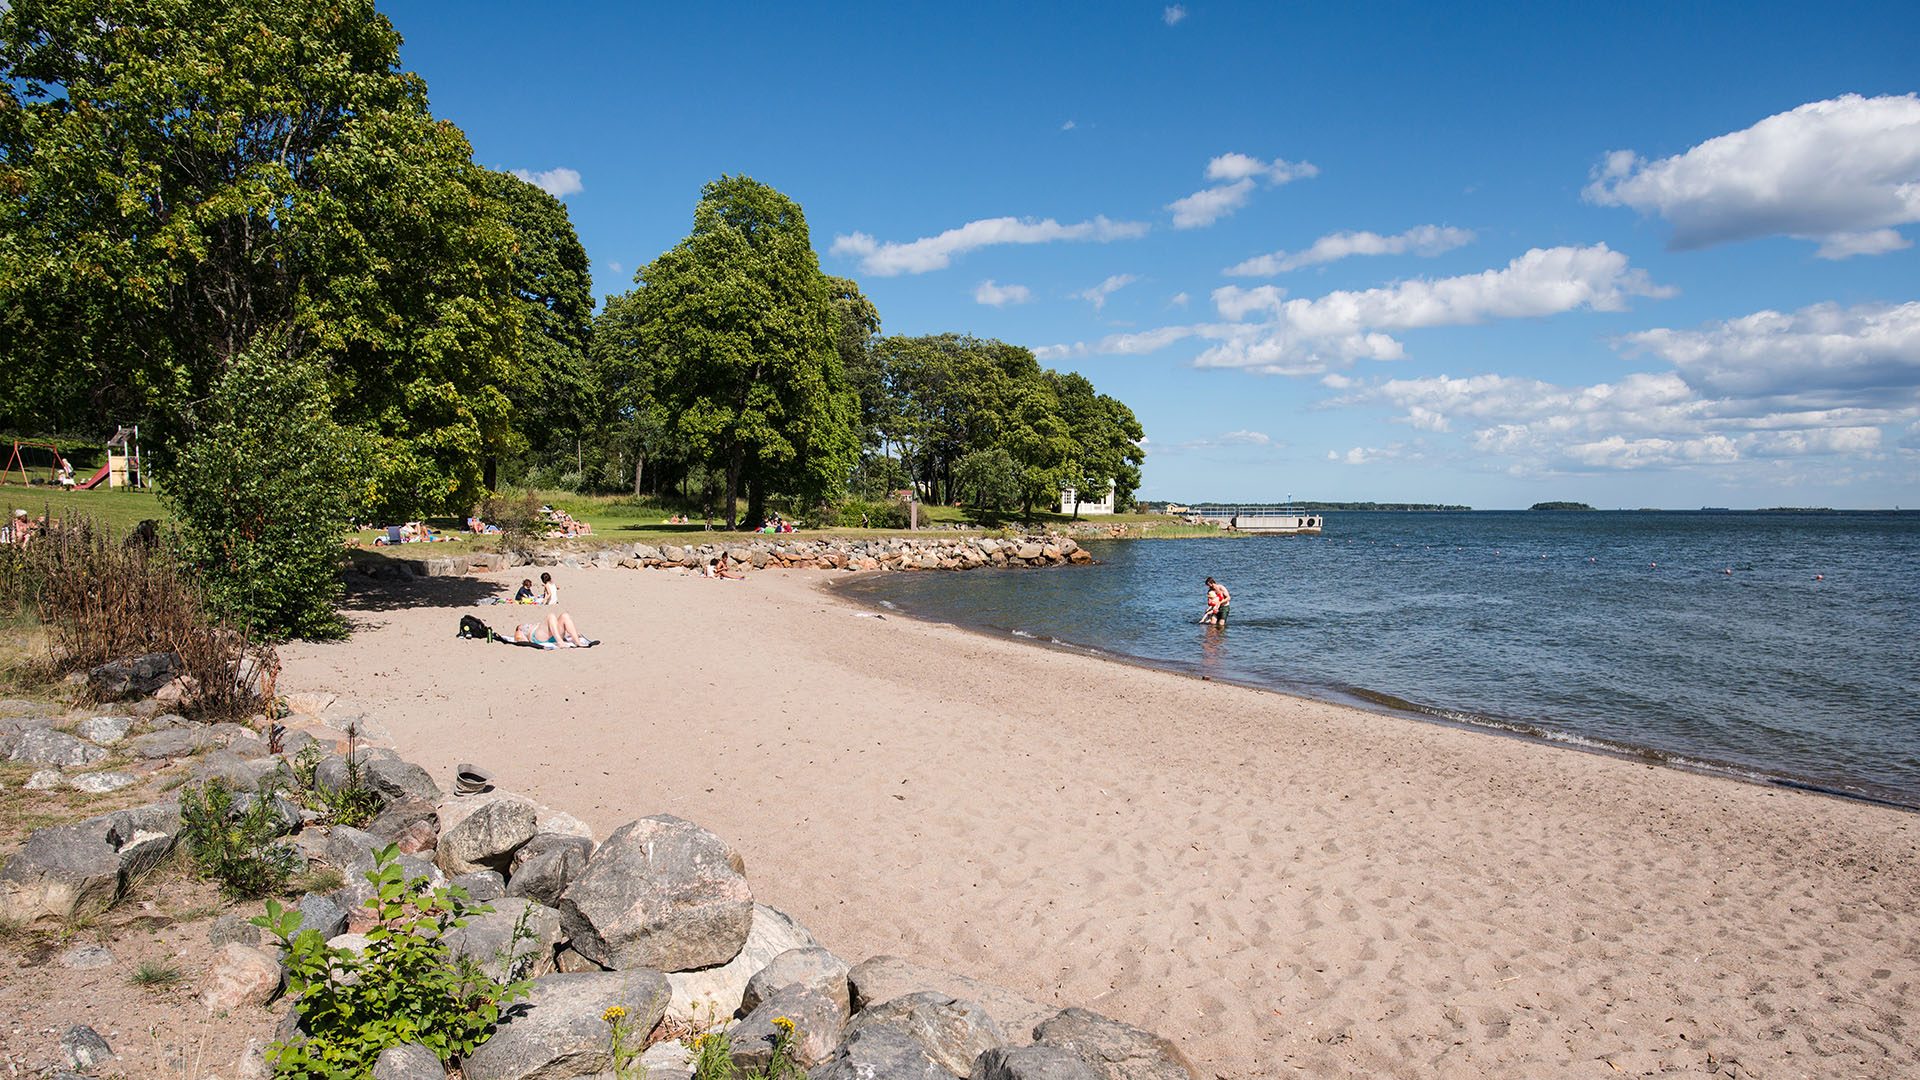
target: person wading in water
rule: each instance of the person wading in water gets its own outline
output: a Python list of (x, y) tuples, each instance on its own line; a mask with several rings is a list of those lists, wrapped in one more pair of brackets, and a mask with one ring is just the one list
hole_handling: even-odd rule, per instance
[(1227, 588), (1210, 577), (1206, 577), (1207, 593), (1207, 609), (1199, 623), (1206, 625), (1217, 625), (1224, 626), (1227, 622), (1229, 605), (1231, 597)]

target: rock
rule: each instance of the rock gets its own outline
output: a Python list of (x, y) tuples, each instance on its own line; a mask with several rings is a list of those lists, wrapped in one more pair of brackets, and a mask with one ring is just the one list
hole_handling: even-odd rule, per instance
[(291, 760), (296, 757), (308, 746), (316, 745), (317, 741), (312, 734), (302, 730), (290, 730), (283, 733), (280, 740), (280, 754), (284, 760)]
[(209, 984), (202, 996), (202, 1002), (210, 1013), (235, 1010), (245, 1006), (265, 1006), (278, 997), (284, 985), (285, 973), (275, 952), (230, 942), (220, 948), (209, 976)]
[(1041, 1044), (1019, 1047), (1005, 1047), (988, 1050), (974, 1061), (968, 1080), (1102, 1080), (1101, 1074), (1065, 1047)]
[(19, 733), (8, 759), (13, 762), (61, 767), (90, 765), (107, 756), (107, 751), (72, 735), (49, 728), (33, 728)]
[(1062, 1047), (1074, 1053), (1104, 1080), (1193, 1080), (1192, 1066), (1168, 1039), (1080, 1008), (1070, 1008), (1037, 1026), (1034, 1036), (1035, 1043)]
[(115, 1055), (106, 1040), (89, 1026), (77, 1025), (69, 1027), (60, 1039), (61, 1050), (68, 1065), (75, 1070), (84, 1072), (113, 1059)]
[[(380, 843), (397, 843), (410, 834), (416, 843), (423, 834), (415, 827), (424, 826), (437, 843), (439, 820), (436, 803), (427, 800), (406, 798), (389, 802), (380, 814), (367, 823), (364, 832)], [(433, 847), (431, 841), (413, 853)]]
[(265, 1059), (266, 1044), (260, 1038), (249, 1038), (235, 1062), (235, 1074), (238, 1080), (269, 1080), (272, 1071)]
[(600, 965), (575, 951), (570, 946), (557, 951), (555, 963), (557, 970), (568, 973), (597, 972), (607, 970)]
[(688, 556), (686, 550), (678, 546), (668, 545), (661, 548), (659, 557), (665, 562), (677, 564), (685, 562)]
[(452, 877), (448, 882), (449, 886), (463, 888), (473, 901), (482, 903), (491, 902), (507, 895), (505, 880), (496, 870), (481, 870)]
[[(437, 829), (433, 822), (417, 820), (405, 827), (397, 837), (392, 841), (400, 853), (419, 856), (424, 855), (430, 858), (436, 847), (438, 838)], [(475, 873), (493, 874), (499, 876), (493, 871), (479, 871)]]
[(72, 787), (80, 791), (91, 794), (108, 794), (139, 783), (139, 778), (131, 774), (122, 772), (99, 772), (82, 774), (73, 777), (70, 782)]
[[(303, 822), (302, 807), (284, 795), (274, 794), (268, 802), (268, 811), (265, 817), (275, 828), (277, 836), (285, 836), (299, 829)], [(233, 813), (237, 816), (251, 812), (256, 801), (263, 797), (257, 792), (241, 792), (233, 798)]]
[(283, 789), (292, 788), (294, 780), (291, 770), (283, 761), (272, 758), (247, 758), (229, 749), (215, 749), (200, 757), (193, 765), (193, 778), (202, 782), (218, 778), (233, 792), (253, 792), (265, 786), (273, 786)]
[(631, 554), (633, 559), (640, 560), (659, 560), (662, 556), (660, 550), (643, 543), (637, 543), (633, 546)]
[(209, 928), (208, 937), (210, 943), (217, 947), (232, 943), (236, 943), (249, 946), (258, 946), (264, 937), (261, 928), (250, 923), (245, 917), (235, 914), (226, 914), (215, 919)]
[[(694, 1020), (733, 1016), (738, 1009), (752, 1010), (744, 1001), (746, 989), (753, 977), (777, 957), (789, 951), (818, 945), (810, 933), (788, 915), (763, 905), (754, 904), (747, 939), (736, 956), (724, 965), (697, 970), (667, 973), (673, 993), (667, 1014), (675, 1019)], [(848, 999), (843, 976), (838, 994), (827, 992), (845, 1006)], [(769, 992), (781, 988), (777, 985), (768, 988)]]
[(411, 1043), (388, 1047), (377, 1058), (372, 1074), (374, 1080), (444, 1080), (447, 1074), (446, 1069), (432, 1051), (419, 1044)]
[(84, 943), (71, 946), (59, 953), (54, 960), (63, 969), (82, 971), (96, 970), (112, 966), (115, 962), (115, 957), (105, 946)]
[(87, 682), (94, 699), (100, 701), (116, 701), (124, 698), (148, 696), (176, 677), (179, 669), (179, 658), (173, 653), (153, 653), (99, 665), (88, 672)]
[(436, 861), (448, 874), (458, 874), (484, 868), (507, 870), (512, 852), (535, 834), (535, 804), (524, 798), (504, 792), (452, 798), (439, 804), (440, 831)]
[(179, 827), (178, 807), (163, 804), (114, 812), (69, 825), (55, 826), (35, 831), (0, 870), (0, 921), (30, 922), (46, 914), (59, 918), (106, 910), (132, 880), (145, 872), (170, 850)]
[(858, 964), (849, 973), (852, 1007), (856, 1015), (876, 1004), (919, 991), (931, 990), (979, 1004), (993, 1019), (1010, 1045), (1024, 1045), (1033, 1041), (1032, 1032), (1037, 1024), (1055, 1015), (1057, 1010), (1021, 997), (1001, 987), (961, 975), (919, 965), (895, 956), (880, 955)]
[(158, 705), (153, 702), (142, 702), (131, 707), (129, 711), (145, 717), (144, 730), (151, 732), (187, 727), (191, 726), (191, 722), (178, 713), (147, 707)]
[(693, 1051), (680, 1041), (669, 1039), (650, 1046), (643, 1052), (638, 1060), (642, 1076), (647, 1080), (693, 1080)]
[(350, 950), (356, 953), (363, 953), (371, 944), (371, 939), (365, 934), (346, 932), (327, 940), (326, 944), (331, 948), (339, 950)]
[[(750, 1012), (775, 991), (789, 985), (802, 985), (819, 991), (834, 999), (845, 1013), (852, 1013), (848, 980), (849, 965), (824, 948), (814, 945), (790, 949), (777, 955), (749, 980), (739, 1003), (739, 1009)], [(749, 944), (743, 953), (753, 948), (751, 934)]]
[[(465, 926), (447, 931), (445, 938), (452, 955), (470, 957), (489, 975), (502, 983), (553, 973), (555, 950), (564, 940), (559, 912), (531, 901), (507, 901), (496, 905), (491, 913), (471, 915)], [(523, 919), (527, 937), (516, 939), (515, 934)]]
[(965, 1075), (976, 1058), (988, 1050), (1006, 1045), (1007, 1041), (1001, 1029), (979, 1004), (934, 991), (922, 991), (894, 998), (866, 1008), (848, 1026), (848, 1034), (874, 1026), (893, 1027), (908, 1035), (936, 1062), (955, 1076)]
[(202, 730), (194, 727), (172, 727), (133, 737), (126, 740), (128, 752), (134, 757), (147, 760), (182, 757), (204, 750), (213, 748), (214, 740)]
[(387, 845), (366, 831), (345, 825), (332, 825), (328, 831), (324, 854), (327, 861), (344, 872), (349, 868), (362, 864), (371, 868), (374, 852)]
[(536, 834), (555, 834), (583, 838), (591, 842), (594, 838), (591, 828), (573, 815), (542, 806), (536, 810)]
[(776, 1018), (786, 1018), (794, 1024), (793, 1058), (803, 1068), (809, 1069), (828, 1060), (840, 1042), (847, 1015), (836, 1002), (818, 991), (797, 984), (776, 991), (729, 1031), (733, 1063), (743, 1072), (766, 1071), (770, 1063), (777, 1033), (773, 1023)]
[(664, 977), (657, 972), (636, 969), (617, 972), (545, 975), (533, 982), (528, 998), (509, 1007), (494, 1035), (463, 1061), (463, 1073), (467, 1080), (522, 1080), (590, 1076), (610, 1069), (609, 1026), (602, 1016), (615, 1005), (625, 1008), (629, 1025), (642, 1036), (652, 1031), (663, 1015), (668, 992)]
[(569, 884), (583, 870), (594, 847), (592, 841), (582, 837), (553, 834), (537, 834), (513, 855), (511, 878), (507, 886), (507, 895), (527, 897), (551, 906), (556, 905)]
[(713, 833), (671, 815), (659, 815), (628, 823), (607, 838), (563, 895), (560, 907), (573, 948), (615, 971), (636, 967), (680, 971), (725, 964), (740, 952), (751, 927), (753, 902), (738, 855)]
[(64, 774), (59, 769), (40, 769), (32, 773), (23, 785), (25, 790), (34, 791), (46, 791), (57, 790), (65, 786), (67, 782)]
[(82, 738), (101, 746), (113, 745), (126, 737), (134, 722), (134, 716), (94, 716), (82, 719), (76, 726), (76, 733)]
[(810, 1072), (808, 1080), (953, 1080), (953, 1074), (934, 1061), (915, 1041), (899, 1029), (883, 1025), (875, 1025), (848, 1036), (827, 1064)]
[(347, 911), (329, 896), (310, 892), (302, 895), (297, 906), (301, 917), (292, 937), (308, 930), (316, 932), (324, 940), (345, 932), (347, 925)]
[(323, 713), (338, 700), (338, 694), (323, 692), (295, 692), (284, 695), (284, 700), (290, 713), (318, 716)]
[[(354, 784), (354, 770), (345, 755), (335, 754), (322, 759), (314, 768), (314, 786), (327, 793), (336, 794)], [(362, 746), (355, 751), (351, 764), (357, 766), (359, 774), (358, 783), (363, 787), (371, 787), (370, 768), (373, 761), (380, 758), (393, 756), (393, 752), (382, 748), (370, 748)]]
[(440, 790), (424, 768), (397, 758), (374, 758), (367, 763), (363, 773), (364, 781), (389, 802), (411, 799), (437, 804), (442, 797)]

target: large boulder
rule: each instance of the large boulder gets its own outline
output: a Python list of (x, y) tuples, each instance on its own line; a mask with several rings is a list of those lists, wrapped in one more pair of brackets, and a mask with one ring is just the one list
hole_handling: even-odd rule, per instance
[(78, 736), (101, 746), (113, 745), (127, 736), (134, 722), (134, 718), (130, 716), (103, 715), (83, 718), (76, 725), (75, 731)]
[(919, 1044), (898, 1028), (879, 1024), (848, 1035), (828, 1063), (810, 1072), (808, 1080), (953, 1080), (954, 1075), (931, 1058)]
[(1022, 1047), (1005, 1047), (988, 1050), (976, 1059), (968, 1076), (969, 1080), (1102, 1080), (1102, 1075), (1073, 1052), (1062, 1046), (1038, 1044)]
[(494, 1035), (463, 1061), (463, 1072), (467, 1080), (554, 1080), (599, 1074), (611, 1069), (609, 1027), (604, 1014), (614, 1006), (622, 1007), (639, 1043), (663, 1016), (668, 991), (663, 974), (637, 969), (617, 972), (568, 974), (556, 972), (533, 981), (528, 998), (509, 1007)]
[[(447, 931), (445, 939), (452, 955), (470, 957), (491, 977), (503, 983), (553, 973), (556, 948), (564, 941), (560, 916), (554, 909), (530, 901), (506, 900), (493, 904), (493, 912), (468, 916), (466, 925)], [(516, 931), (523, 927), (525, 936), (516, 936)]]
[[(439, 825), (437, 802), (413, 798), (404, 798), (389, 802), (383, 811), (367, 823), (363, 831), (381, 843), (398, 843), (407, 838), (418, 839), (422, 837), (422, 827), (437, 840)], [(427, 843), (420, 851), (436, 845)]]
[(381, 1052), (375, 1063), (372, 1073), (373, 1080), (444, 1080), (447, 1074), (445, 1068), (433, 1052), (422, 1044), (408, 1043), (389, 1047)]
[(425, 769), (415, 764), (396, 758), (377, 757), (368, 761), (363, 771), (363, 782), (374, 789), (389, 803), (407, 799), (415, 799), (430, 803), (439, 803), (442, 793)]
[(505, 871), (509, 869), (512, 853), (535, 834), (536, 806), (529, 800), (506, 792), (457, 797), (441, 802), (438, 808), (440, 830), (436, 861), (447, 874), (460, 874), (483, 868)]
[(1192, 1080), (1194, 1073), (1191, 1065), (1176, 1047), (1165, 1038), (1080, 1008), (1069, 1008), (1039, 1025), (1034, 1032), (1035, 1043), (1062, 1047), (1075, 1054), (1104, 1080)]
[[(817, 944), (811, 934), (791, 917), (765, 905), (754, 904), (747, 938), (737, 954), (723, 965), (696, 970), (668, 972), (672, 995), (667, 1014), (675, 1019), (698, 1020), (733, 1016), (738, 1009), (752, 1010), (744, 1001), (745, 989), (758, 972), (783, 953)], [(832, 994), (846, 1011), (848, 998), (845, 986), (844, 967), (838, 995)]]
[(619, 971), (634, 967), (681, 971), (724, 964), (739, 954), (751, 928), (753, 901), (739, 856), (713, 833), (676, 817), (662, 814), (628, 823), (606, 839), (563, 895), (560, 907), (573, 948), (591, 959)]
[(170, 727), (125, 739), (127, 750), (133, 757), (145, 760), (154, 760), (187, 756), (214, 747), (215, 739), (200, 727)]
[(816, 990), (791, 984), (777, 991), (728, 1031), (732, 1062), (745, 1074), (768, 1071), (778, 1033), (773, 1021), (782, 1018), (793, 1023), (793, 1059), (805, 1070), (826, 1063), (840, 1043), (847, 1016), (838, 1003)]
[(995, 1021), (1009, 1045), (1024, 1045), (1033, 1041), (1032, 1033), (1037, 1024), (1055, 1015), (1057, 1010), (1022, 997), (998, 986), (958, 974), (916, 964), (897, 956), (881, 955), (869, 959), (854, 967), (849, 974), (853, 1010), (857, 1014), (876, 1004), (919, 991), (931, 990), (976, 1003)]
[(1007, 1040), (999, 1027), (979, 1004), (934, 991), (923, 991), (898, 997), (863, 1010), (848, 1027), (849, 1034), (875, 1026), (886, 1026), (898, 1029), (921, 1046), (930, 1057), (955, 1076), (966, 1075), (976, 1058), (988, 1050), (1006, 1045)]
[(285, 985), (285, 971), (276, 951), (230, 942), (219, 950), (210, 973), (207, 987), (202, 996), (202, 1002), (210, 1013), (227, 1012), (247, 1006), (264, 1006), (278, 997)]
[(69, 825), (55, 826), (35, 831), (0, 871), (0, 921), (30, 922), (42, 916), (63, 918), (107, 909), (130, 882), (153, 867), (171, 849), (179, 828), (178, 807), (162, 804), (110, 813)]
[(570, 883), (584, 868), (594, 849), (594, 843), (588, 838), (562, 834), (538, 833), (514, 854), (507, 889), (508, 895), (530, 898), (549, 905), (556, 905)]
[(102, 748), (72, 735), (49, 728), (32, 728), (19, 733), (7, 758), (13, 762), (61, 767), (90, 765), (106, 757), (108, 752)]
[(390, 749), (362, 747), (356, 748), (351, 758), (343, 754), (331, 754), (316, 764), (313, 776), (315, 787), (328, 794), (336, 794), (358, 783), (361, 787), (373, 789), (370, 771), (375, 761), (392, 759), (397, 756)]
[[(775, 991), (788, 985), (802, 985), (820, 991), (835, 999), (844, 1012), (851, 1013), (848, 979), (849, 965), (826, 949), (816, 945), (790, 949), (776, 956), (749, 979), (738, 1008), (750, 1012)], [(751, 934), (748, 949), (752, 948)]]
[(230, 790), (251, 792), (269, 784), (283, 790), (294, 787), (294, 779), (291, 769), (281, 760), (269, 757), (248, 758), (228, 749), (216, 749), (205, 754), (193, 763), (193, 777), (203, 783), (211, 779), (220, 779)]
[(90, 692), (95, 700), (104, 702), (148, 696), (179, 675), (179, 658), (174, 653), (154, 653), (106, 663), (90, 670), (87, 679)]

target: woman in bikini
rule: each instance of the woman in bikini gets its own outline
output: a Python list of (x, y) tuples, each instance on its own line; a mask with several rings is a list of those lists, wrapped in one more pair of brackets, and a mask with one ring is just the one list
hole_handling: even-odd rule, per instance
[(532, 644), (548, 649), (567, 647), (588, 648), (598, 644), (598, 640), (588, 638), (580, 633), (570, 615), (563, 613), (549, 612), (541, 623), (524, 623), (515, 628), (514, 637), (515, 642)]

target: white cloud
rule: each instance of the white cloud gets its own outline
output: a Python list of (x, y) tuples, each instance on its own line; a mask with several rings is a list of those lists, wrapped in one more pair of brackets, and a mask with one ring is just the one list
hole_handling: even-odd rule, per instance
[(1182, 4), (1174, 4), (1163, 8), (1163, 22), (1169, 27), (1177, 25), (1186, 19), (1188, 14), (1187, 9)]
[(1810, 306), (1789, 314), (1767, 310), (1693, 330), (1656, 329), (1627, 335), (1626, 342), (1672, 363), (1689, 384), (1704, 394), (1757, 399), (1822, 408), (1845, 406), (1862, 408), (1920, 399), (1920, 301), (1891, 305), (1872, 304), (1844, 307), (1829, 303)]
[(615, 273), (621, 273), (625, 270), (623, 264), (617, 261), (608, 261), (606, 264), (609, 270)]
[(923, 273), (948, 267), (953, 257), (979, 248), (999, 245), (1048, 243), (1058, 241), (1086, 241), (1105, 242), (1142, 237), (1149, 229), (1145, 223), (1113, 221), (1101, 215), (1088, 221), (1064, 225), (1051, 218), (1040, 220), (1006, 217), (977, 220), (933, 236), (906, 242), (881, 242), (861, 231), (836, 237), (830, 253), (858, 257), (862, 271), (880, 277)]
[(1746, 129), (1712, 138), (1678, 155), (1650, 162), (1629, 149), (1610, 152), (1597, 169), (1584, 197), (1597, 204), (1629, 207), (1666, 218), (1673, 226), (1672, 247), (1685, 250), (1779, 234), (1825, 241), (1819, 253), (1828, 259), (1882, 253), (1908, 245), (1890, 227), (1920, 221), (1920, 98), (1913, 94), (1867, 98), (1852, 94), (1807, 104), (1766, 118)]
[(1392, 360), (1405, 356), (1402, 344), (1384, 331), (1479, 323), (1492, 319), (1540, 317), (1583, 308), (1599, 311), (1623, 310), (1629, 296), (1666, 297), (1673, 291), (1653, 283), (1643, 271), (1629, 267), (1627, 257), (1602, 245), (1532, 249), (1499, 269), (1435, 280), (1416, 279), (1366, 291), (1336, 291), (1314, 299), (1288, 299), (1277, 286), (1224, 286), (1211, 294), (1222, 316), (1235, 322), (1257, 312), (1267, 312), (1270, 319), (1205, 350), (1195, 361), (1199, 367), (1242, 367), (1266, 374), (1318, 374), (1333, 366), (1361, 359)]
[(1181, 229), (1203, 227), (1235, 212), (1250, 199), (1256, 180), (1265, 180), (1271, 187), (1318, 175), (1318, 168), (1307, 162), (1289, 162), (1281, 158), (1270, 162), (1239, 153), (1229, 153), (1210, 159), (1205, 176), (1216, 184), (1174, 201), (1166, 206), (1173, 214), (1173, 226)]
[(1476, 235), (1468, 230), (1445, 226), (1421, 225), (1396, 235), (1386, 236), (1367, 231), (1334, 233), (1323, 236), (1306, 250), (1292, 253), (1283, 250), (1249, 259), (1226, 269), (1223, 273), (1230, 276), (1269, 276), (1310, 266), (1329, 263), (1352, 256), (1395, 255), (1409, 253), (1425, 257), (1432, 257), (1471, 243)]
[(1190, 302), (1190, 297), (1187, 292), (1183, 291), (1173, 295), (1168, 301), (1168, 307), (1175, 307), (1183, 309), (1187, 308)]
[(1108, 277), (1098, 284), (1070, 295), (1076, 299), (1082, 299), (1091, 303), (1097, 312), (1102, 310), (1108, 297), (1119, 290), (1139, 280), (1135, 274), (1116, 274)]
[(1069, 131), (1074, 130), (1077, 126), (1076, 121), (1070, 118), (1063, 122), (1060, 126), (1060, 131)]
[(1021, 304), (1029, 302), (1032, 298), (1031, 290), (1026, 286), (1016, 284), (1001, 286), (989, 278), (978, 285), (972, 295), (978, 304), (1000, 307), (1012, 304)]
[(1223, 444), (1234, 445), (1266, 446), (1272, 444), (1272, 439), (1264, 433), (1256, 431), (1244, 430), (1239, 430), (1227, 433), (1219, 437), (1218, 441)]
[(581, 173), (571, 168), (559, 167), (535, 173), (522, 168), (511, 170), (513, 176), (540, 188), (559, 200), (580, 192), (583, 188)]

